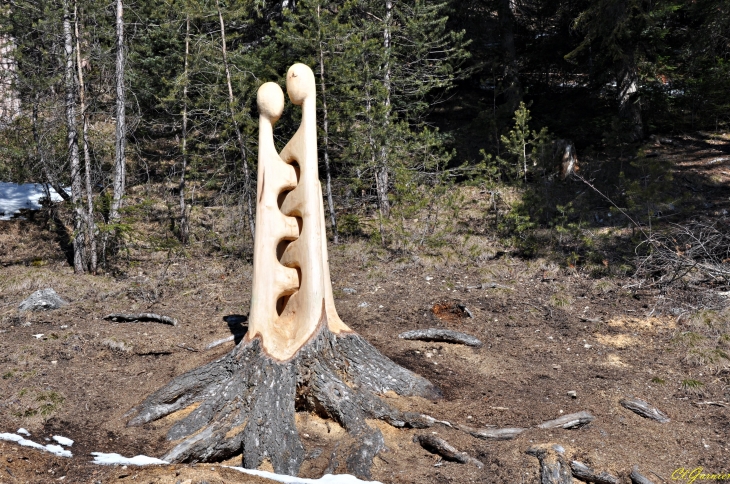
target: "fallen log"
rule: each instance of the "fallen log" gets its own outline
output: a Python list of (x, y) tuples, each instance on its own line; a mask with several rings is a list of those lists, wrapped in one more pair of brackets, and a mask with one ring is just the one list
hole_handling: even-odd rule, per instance
[(653, 484), (655, 483), (644, 476), (640, 473), (637, 465), (634, 465), (630, 474), (630, 478), (633, 484)]
[(565, 429), (569, 429), (581, 427), (595, 420), (595, 417), (587, 411), (583, 411), (566, 415), (553, 420), (544, 422), (538, 426), (538, 428), (545, 429), (561, 428)]
[(164, 316), (153, 313), (123, 314), (125, 313), (114, 313), (106, 316), (102, 319), (118, 322), (127, 322), (150, 321), (176, 326), (178, 325), (177, 320), (167, 316)]
[(557, 444), (542, 444), (529, 448), (525, 453), (537, 458), (540, 463), (540, 484), (572, 484), (572, 474), (569, 466), (564, 456), (564, 448)]
[(585, 482), (597, 484), (620, 484), (620, 479), (604, 471), (597, 475), (594, 470), (579, 461), (571, 461), (570, 466), (574, 477)]
[(452, 343), (457, 344), (462, 344), (474, 347), (481, 347), (483, 343), (476, 337), (466, 334), (446, 329), (434, 328), (409, 331), (399, 334), (399, 338), (409, 340), (431, 341)]
[(625, 408), (645, 418), (655, 420), (661, 423), (666, 423), (670, 422), (670, 418), (663, 412), (654, 407), (644, 400), (630, 397), (622, 399), (619, 403)]
[(413, 440), (421, 445), (426, 450), (432, 453), (439, 455), (447, 460), (465, 464), (470, 463), (475, 465), (480, 468), (483, 468), (483, 463), (464, 452), (459, 451), (443, 439), (434, 435), (425, 434), (415, 436)]
[(511, 440), (515, 438), (527, 429), (521, 428), (485, 428), (479, 429), (464, 425), (459, 425), (457, 428), (477, 438), (484, 440), (500, 441), (503, 440)]

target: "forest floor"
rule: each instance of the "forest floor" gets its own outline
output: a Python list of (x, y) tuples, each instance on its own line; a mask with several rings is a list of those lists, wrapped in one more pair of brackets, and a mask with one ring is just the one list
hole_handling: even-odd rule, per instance
[[(546, 258), (524, 259), (495, 250), (490, 257), (381, 256), (361, 240), (329, 247), (336, 304), (343, 320), (392, 360), (431, 380), (443, 390), (444, 398), (437, 401), (383, 397), (395, 406), (470, 427), (523, 427), (529, 429), (511, 441), (486, 442), (442, 424), (426, 430), (396, 429), (374, 422), (382, 430), (388, 449), (375, 458), (372, 478), (383, 483), (537, 483), (539, 462), (524, 451), (539, 443), (561, 443), (568, 457), (616, 475), (625, 483), (634, 464), (653, 482), (672, 482), (675, 469), (702, 467), (706, 473), (730, 473), (730, 372), (727, 360), (708, 361), (692, 357), (695, 347), (682, 336), (690, 333), (705, 337), (697, 313), (702, 306), (722, 311), (727, 295), (713, 289), (675, 289), (662, 293), (632, 291), (629, 277), (592, 277), (586, 270)], [(207, 345), (237, 332), (248, 311), (252, 266), (239, 258), (208, 253), (188, 254), (138, 249), (130, 250), (124, 270), (107, 276), (74, 275), (55, 237), (40, 214), (27, 220), (0, 221), (0, 433), (26, 428), (37, 443), (58, 434), (75, 440), (70, 459), (0, 441), (0, 483), (91, 482), (209, 483), (268, 482), (213, 464), (136, 467), (91, 465), (91, 452), (114, 452), (130, 457), (140, 454), (158, 457), (171, 447), (164, 437), (171, 423), (167, 418), (141, 427), (126, 427), (125, 413), (174, 377), (226, 354), (233, 348), (233, 341), (206, 350)], [(707, 216), (725, 217), (730, 207), (730, 142), (695, 144), (660, 148), (676, 160), (676, 178), (713, 195), (706, 206)], [(345, 433), (336, 423), (299, 411), (297, 421), (308, 458), (301, 468), (302, 477), (320, 477)], [(475, 335), (485, 343), (481, 348), (398, 339), (402, 331), (432, 327), (447, 328)], [(442, 460), (413, 442), (414, 436), (432, 432), (484, 463), (484, 468)], [(51, 312), (19, 313), (16, 306), (35, 290), (51, 287), (71, 304)], [(114, 312), (152, 312), (177, 318), (177, 327), (150, 322), (114, 323), (101, 318)], [(623, 397), (639, 397), (665, 412), (672, 421), (663, 424), (636, 415), (618, 403)], [(596, 417), (592, 423), (577, 429), (537, 429), (539, 423), (584, 409)], [(497, 283), (498, 288), (468, 289), (483, 283)], [(240, 456), (223, 464), (240, 466)], [(464, 305), (473, 317), (457, 310)]]

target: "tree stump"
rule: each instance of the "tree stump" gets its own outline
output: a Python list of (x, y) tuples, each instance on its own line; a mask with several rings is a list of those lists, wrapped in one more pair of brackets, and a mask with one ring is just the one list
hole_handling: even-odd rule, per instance
[(297, 63), (287, 72), (287, 90), (292, 103), (302, 106), (302, 121), (299, 129), (279, 156), (273, 143), (273, 126), (284, 110), (284, 94), (276, 83), (265, 83), (259, 90), (259, 158), (253, 282), (248, 334), (228, 355), (180, 376), (142, 402), (128, 425), (141, 425), (197, 404), (193, 411), (170, 427), (167, 438), (176, 444), (162, 459), (172, 462), (220, 461), (242, 452), (244, 468), (256, 468), (268, 459), (276, 472), (297, 475), (305, 454), (295, 423), (295, 411), (304, 409), (335, 420), (357, 441), (345, 461), (349, 472), (368, 478), (374, 456), (385, 447), (381, 432), (366, 425), (366, 419), (381, 419), (396, 427), (429, 427), (434, 419), (417, 413), (402, 412), (387, 404), (376, 395), (391, 391), (404, 396), (441, 397), (441, 391), (425, 379), (391, 361), (341, 321), (335, 309), (324, 234), (324, 214), (317, 160), (314, 75), (308, 67)]

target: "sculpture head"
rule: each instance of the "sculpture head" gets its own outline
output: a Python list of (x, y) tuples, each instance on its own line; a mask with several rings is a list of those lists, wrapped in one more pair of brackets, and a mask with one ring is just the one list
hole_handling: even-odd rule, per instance
[(291, 66), (287, 72), (286, 85), (288, 95), (292, 103), (296, 105), (302, 105), (306, 98), (314, 97), (316, 93), (316, 87), (314, 75), (311, 69), (308, 66), (298, 63)]
[(273, 82), (268, 82), (259, 87), (257, 94), (257, 104), (260, 115), (269, 120), (272, 124), (280, 118), (283, 113), (285, 101), (283, 92), (279, 85)]

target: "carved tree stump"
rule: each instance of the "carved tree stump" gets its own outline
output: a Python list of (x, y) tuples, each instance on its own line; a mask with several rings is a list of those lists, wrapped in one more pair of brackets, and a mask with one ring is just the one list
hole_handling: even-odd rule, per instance
[(284, 96), (278, 85), (266, 82), (258, 91), (259, 121), (259, 159), (253, 283), (248, 335), (226, 356), (180, 376), (142, 402), (128, 425), (140, 425), (194, 405), (198, 406), (169, 429), (168, 438), (176, 444), (163, 458), (171, 462), (224, 460), (242, 451), (244, 467), (255, 468), (268, 458), (276, 472), (297, 475), (305, 454), (294, 422), (296, 409), (309, 410), (339, 422), (358, 442), (345, 461), (349, 472), (368, 478), (373, 457), (385, 447), (381, 432), (368, 426), (365, 419), (381, 419), (396, 427), (429, 427), (433, 418), (392, 408), (377, 396), (391, 390), (402, 396), (441, 397), (441, 391), (425, 379), (391, 361), (341, 321), (335, 309), (327, 257), (323, 203), (318, 176), (315, 107), (315, 81), (311, 69), (298, 63), (287, 72), (287, 91), (292, 102), (303, 107), (301, 126), (279, 156), (273, 143), (273, 126), (283, 112)]

